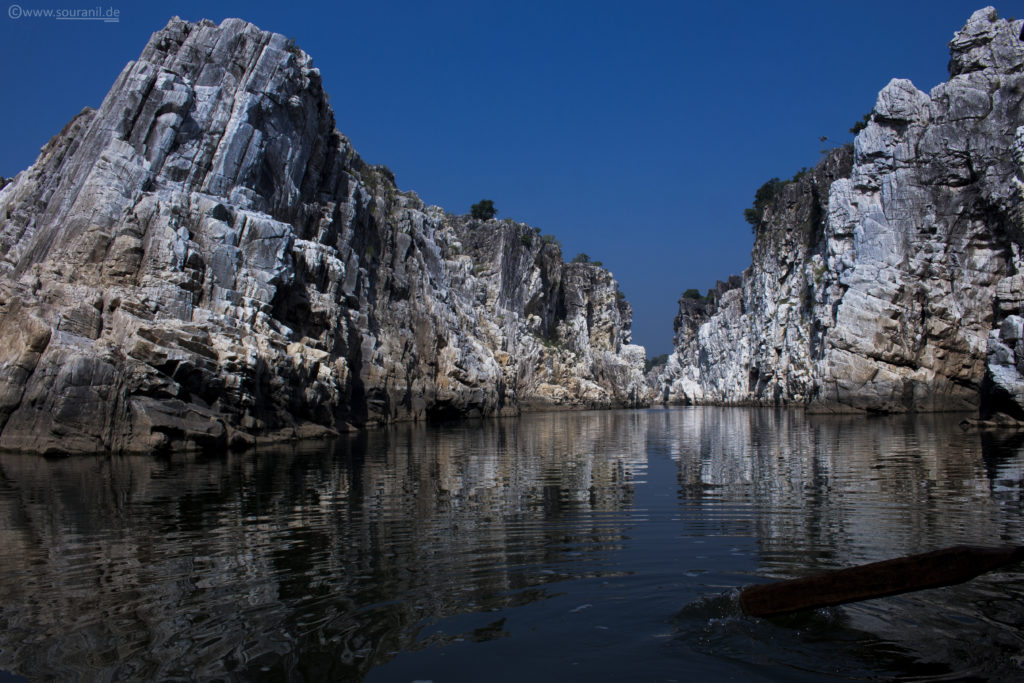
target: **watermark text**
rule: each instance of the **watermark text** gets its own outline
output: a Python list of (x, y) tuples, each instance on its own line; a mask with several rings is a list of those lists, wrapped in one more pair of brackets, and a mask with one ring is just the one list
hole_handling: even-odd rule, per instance
[(28, 19), (43, 19), (61, 21), (97, 21), (105, 23), (120, 23), (120, 8), (109, 6), (77, 7), (31, 8), (23, 7), (18, 4), (11, 4), (7, 11), (8, 18), (13, 20)]

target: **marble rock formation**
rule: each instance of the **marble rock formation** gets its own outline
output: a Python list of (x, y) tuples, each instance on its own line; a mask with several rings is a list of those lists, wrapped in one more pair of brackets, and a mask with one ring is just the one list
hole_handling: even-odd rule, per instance
[(142, 451), (186, 447), (236, 447), (266, 441), (323, 435), (388, 421), (515, 413), (528, 407), (640, 405), (646, 400), (643, 348), (630, 344), (631, 310), (610, 273), (590, 264), (564, 264), (559, 249), (530, 227), (509, 221), (477, 221), (450, 215), (397, 188), (390, 170), (363, 162), (337, 127), (312, 59), (285, 38), (232, 18), (218, 25), (172, 20), (152, 37), (137, 61), (127, 64), (98, 110), (85, 109), (43, 148), (37, 162), (0, 190), (0, 448), (47, 452)]
[(722, 294), (708, 310), (695, 311), (682, 300), (676, 327), (675, 349), (660, 379), (659, 399), (669, 402), (794, 404), (827, 411), (914, 411), (975, 410), (982, 404), (992, 411), (1024, 411), (1024, 350), (1018, 316), (1024, 315), (1020, 248), (1024, 235), (1024, 43), (1019, 39), (1023, 22), (998, 19), (994, 9), (977, 10), (951, 41), (950, 79), (925, 94), (906, 79), (893, 79), (879, 94), (870, 119), (851, 147), (834, 150), (816, 167), (777, 187), (757, 227), (751, 265), (743, 274), (740, 286)]

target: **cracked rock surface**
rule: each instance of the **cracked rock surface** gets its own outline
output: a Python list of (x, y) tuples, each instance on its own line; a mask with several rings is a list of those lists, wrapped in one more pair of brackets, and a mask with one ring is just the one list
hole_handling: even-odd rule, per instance
[(127, 64), (98, 110), (85, 109), (45, 146), (35, 164), (0, 189), (0, 447), (43, 452), (143, 451), (173, 448), (247, 446), (264, 441), (318, 436), (396, 420), (513, 414), (525, 408), (634, 406), (645, 403), (644, 348), (630, 344), (631, 310), (610, 273), (592, 264), (567, 264), (535, 228), (510, 221), (473, 221), (424, 204), (411, 192), (399, 191), (390, 170), (365, 163), (339, 131), (312, 59), (286, 39), (237, 19), (194, 24), (174, 18), (152, 37), (137, 61)]
[(1024, 48), (1021, 21), (998, 19), (994, 9), (977, 10), (950, 43), (949, 80), (924, 93), (906, 79), (893, 79), (879, 94), (869, 121), (850, 147), (834, 150), (816, 167), (782, 186), (765, 210), (753, 247), (752, 263), (735, 286), (697, 308), (682, 299), (676, 323), (675, 349), (659, 380), (658, 397), (666, 402), (792, 404), (828, 411), (915, 411), (978, 410), (1024, 415), (1024, 348), (1018, 323), (1024, 312), (1020, 248), (1024, 235)]

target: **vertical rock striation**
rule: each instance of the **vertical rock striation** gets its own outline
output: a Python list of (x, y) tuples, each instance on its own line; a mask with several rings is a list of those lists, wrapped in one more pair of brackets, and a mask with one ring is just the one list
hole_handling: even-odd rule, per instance
[(44, 147), (36, 163), (0, 190), (0, 447), (47, 452), (132, 451), (179, 447), (248, 445), (258, 441), (320, 435), (393, 420), (514, 413), (526, 406), (632, 406), (644, 402), (643, 349), (630, 344), (631, 313), (610, 273), (589, 264), (563, 264), (560, 252), (529, 227), (505, 221), (476, 222), (447, 214), (398, 189), (389, 170), (363, 162), (336, 125), (312, 59), (284, 38), (237, 19), (193, 24), (175, 18), (152, 38), (137, 61), (127, 65), (98, 110), (85, 109)]
[[(1024, 43), (1019, 39), (1022, 21), (999, 20), (991, 7), (975, 12), (951, 41), (950, 79), (925, 95), (906, 79), (893, 79), (880, 93), (866, 128), (857, 135), (853, 147), (834, 150), (815, 168), (780, 186), (765, 209), (742, 285), (718, 298), (717, 306), (696, 319), (682, 301), (674, 352), (661, 378), (660, 397), (667, 402), (794, 403), (824, 410), (925, 411), (977, 409), (980, 402), (1005, 411), (1007, 401), (1022, 405), (1024, 356), (1014, 315), (1024, 314), (1019, 249), (1024, 233), (1022, 179), (1024, 175)], [(986, 399), (980, 400), (979, 386), (986, 377)]]

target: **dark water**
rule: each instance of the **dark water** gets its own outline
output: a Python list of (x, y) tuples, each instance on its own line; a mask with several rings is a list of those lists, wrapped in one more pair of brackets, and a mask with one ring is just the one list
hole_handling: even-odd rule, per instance
[(34, 680), (634, 681), (871, 679), (876, 680), (1024, 680), (1024, 568), (989, 574), (967, 584), (772, 620), (741, 617), (735, 597), (743, 585), (964, 543), (1013, 544), (1024, 542), (1024, 447), (1020, 439), (964, 433), (950, 415), (909, 418), (821, 418), (771, 410), (691, 409), (545, 414), (520, 419), (437, 427), (405, 427), (328, 444), (247, 455), (47, 459), (9, 454), (0, 457), (0, 669)]

